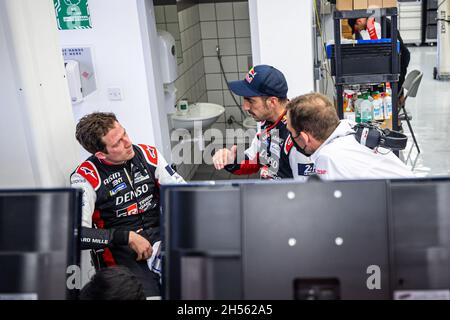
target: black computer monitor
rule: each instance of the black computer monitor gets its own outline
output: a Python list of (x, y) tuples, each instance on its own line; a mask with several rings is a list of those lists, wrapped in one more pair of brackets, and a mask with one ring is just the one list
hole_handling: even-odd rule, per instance
[[(162, 186), (163, 220), (164, 228), (163, 235), (166, 249), (164, 262), (163, 283), (164, 297), (168, 299), (242, 299), (241, 266), (241, 233), (240, 184), (224, 182), (212, 185), (207, 182), (198, 182), (184, 185)], [(210, 283), (209, 288), (206, 282)]]
[(396, 299), (450, 299), (450, 178), (434, 178), (432, 179), (416, 179), (391, 182), (391, 230), (392, 234), (391, 247), (393, 254), (392, 268), (391, 272), (393, 296)]
[(411, 298), (436, 299), (450, 298), (450, 178), (433, 179), (377, 180), (297, 183), (293, 181), (273, 182), (227, 182), (180, 185), (163, 188), (166, 240), (165, 297), (171, 299), (407, 299)]
[[(385, 181), (310, 183), (304, 184), (291, 181), (277, 182), (254, 181), (250, 182), (241, 181), (199, 185), (195, 184), (164, 188), (164, 210), (167, 247), (166, 254), (165, 279), (166, 299), (311, 299), (311, 289), (316, 290), (317, 298), (348, 299), (385, 299), (389, 297), (389, 254), (386, 198), (387, 194)], [(368, 269), (375, 264), (384, 271), (380, 276), (381, 290), (371, 290), (367, 287)]]
[[(76, 299), (78, 292), (76, 282), (81, 283), (76, 278), (81, 276), (79, 268), (80, 263), (79, 236), (81, 213), (81, 191), (76, 189), (35, 189), (31, 190), (0, 190), (0, 300), (11, 299)], [(72, 277), (71, 284), (67, 287), (68, 276)]]

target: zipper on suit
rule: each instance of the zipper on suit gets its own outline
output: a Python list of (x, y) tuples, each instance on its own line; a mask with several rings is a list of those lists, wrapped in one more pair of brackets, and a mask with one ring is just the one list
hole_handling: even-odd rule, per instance
[[(125, 166), (124, 169), (124, 170), (131, 187), (135, 195), (136, 203), (137, 207), (137, 211), (139, 215), (139, 204), (137, 200), (138, 198), (136, 191), (134, 187), (133, 181), (130, 176)], [(141, 222), (142, 230), (144, 227), (144, 216), (145, 215), (141, 214)], [(130, 169), (132, 174), (132, 172), (133, 164), (131, 163)]]

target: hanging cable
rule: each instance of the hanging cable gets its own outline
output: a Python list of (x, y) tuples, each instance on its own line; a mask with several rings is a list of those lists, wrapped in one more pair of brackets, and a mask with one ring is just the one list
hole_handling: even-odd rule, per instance
[(229, 86), (228, 82), (223, 66), (222, 61), (222, 57), (220, 53), (220, 48), (218, 44), (216, 47), (216, 51), (220, 66), (221, 71), (224, 79), (227, 85), (227, 88), (231, 95), (236, 105), (239, 109), (244, 118), (248, 117), (249, 115), (245, 113), (242, 109), (240, 105), (237, 101)]
[[(317, 24), (321, 40), (321, 44), (323, 59), (326, 61), (323, 61), (324, 65), (324, 69), (326, 73), (327, 77), (325, 78), (326, 80), (329, 78), (332, 82), (335, 89), (335, 82), (332, 75), (331, 74), (329, 62), (327, 58), (325, 41), (324, 34), (322, 30), (321, 21), (317, 8), (317, 0), (314, 0), (314, 6), (313, 4), (314, 9), (315, 17), (316, 15)], [(326, 83), (326, 88), (325, 93), (327, 93), (328, 89), (328, 82), (327, 80)], [(333, 94), (334, 98), (336, 96), (336, 92), (334, 89)]]

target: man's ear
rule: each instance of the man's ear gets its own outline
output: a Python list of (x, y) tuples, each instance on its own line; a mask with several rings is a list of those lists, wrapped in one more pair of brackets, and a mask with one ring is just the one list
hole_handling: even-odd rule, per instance
[(302, 131), (300, 133), (301, 137), (305, 143), (306, 144), (308, 144), (310, 142), (310, 138), (308, 134), (306, 132)]
[(101, 160), (107, 159), (106, 158), (106, 157), (105, 153), (101, 152), (102, 151), (98, 151), (93, 155), (96, 157)]
[(272, 108), (275, 106), (275, 103), (278, 98), (273, 96), (272, 96), (268, 98), (267, 101), (269, 103), (269, 107)]

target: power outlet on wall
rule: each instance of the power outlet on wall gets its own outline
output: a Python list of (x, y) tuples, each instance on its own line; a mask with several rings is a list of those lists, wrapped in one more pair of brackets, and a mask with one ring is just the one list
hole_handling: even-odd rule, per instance
[(119, 101), (123, 99), (122, 92), (123, 91), (119, 88), (108, 88), (107, 91), (108, 99), (112, 101)]

